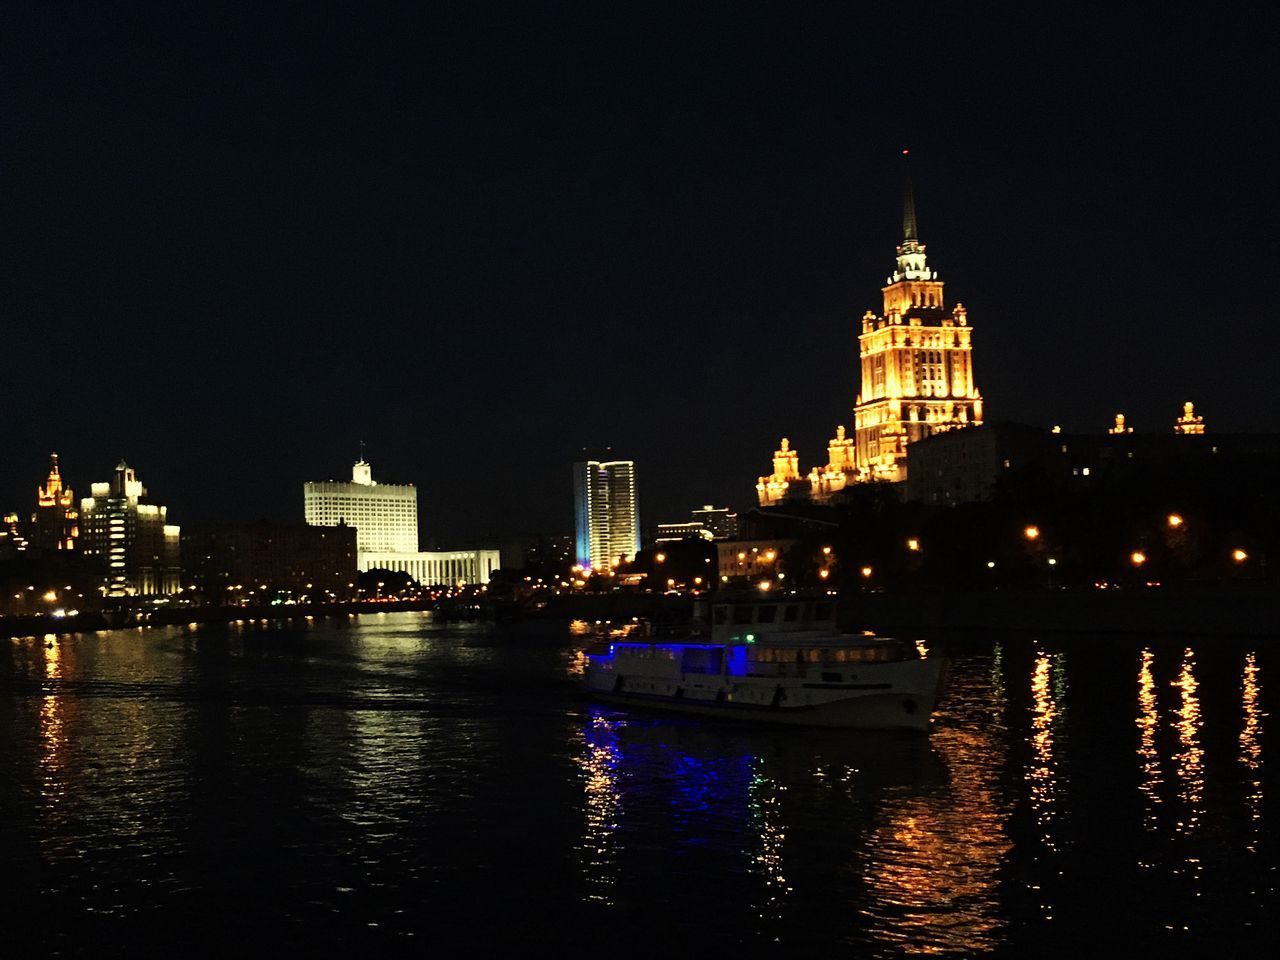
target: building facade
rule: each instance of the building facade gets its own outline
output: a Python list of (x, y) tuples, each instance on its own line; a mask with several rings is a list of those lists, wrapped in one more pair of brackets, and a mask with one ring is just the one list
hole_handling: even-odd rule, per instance
[(416, 552), (418, 548), (418, 513), (417, 490), (412, 484), (381, 484), (373, 481), (371, 465), (362, 459), (354, 464), (351, 482), (327, 481), (304, 483), (304, 521), (311, 526), (337, 526), (340, 522), (357, 530), (357, 549), (362, 552)]
[(658, 544), (691, 540), (714, 540), (712, 532), (701, 521), (688, 521), (684, 522), (662, 523), (658, 524), (655, 540)]
[(486, 585), (492, 574), (501, 567), (501, 551), (494, 549), (472, 549), (466, 550), (413, 552), (409, 553), (359, 553), (359, 572), (375, 569), (383, 569), (405, 573), (424, 586), (443, 586), (450, 587)]
[(340, 524), (335, 527), (259, 522), (247, 524), (211, 524), (189, 525), (181, 531), (182, 561), (185, 581), (213, 600), (221, 601), (243, 596), (245, 591), (264, 589), (287, 592), (317, 600), (354, 598), (357, 569), (357, 538), (355, 528)]
[(840, 425), (829, 442), (827, 463), (802, 474), (798, 455), (785, 438), (774, 455), (774, 473), (759, 478), (756, 487), (759, 504), (764, 507), (797, 497), (823, 501), (855, 482), (903, 482), (907, 477), (907, 447), (931, 435), (983, 423), (983, 402), (974, 377), (971, 329), (964, 304), (946, 305), (943, 280), (928, 265), (925, 245), (919, 240), (912, 184), (908, 175), (904, 182), (903, 239), (896, 249), (896, 268), (882, 289), (883, 314), (868, 311), (862, 318), (859, 338), (860, 388), (855, 401), (853, 436)]
[(575, 463), (573, 473), (575, 513), (575, 551), (577, 564), (599, 571), (607, 571), (624, 559), (634, 558), (639, 549), (640, 541), (634, 461), (586, 461)]
[(718, 508), (708, 504), (691, 511), (691, 516), (693, 520), (700, 523), (711, 532), (713, 539), (719, 540), (736, 538), (738, 534), (737, 514), (728, 507)]
[(909, 449), (906, 485), (906, 500), (946, 506), (991, 500), (1002, 477), (1018, 475), (1041, 462), (1052, 435), (1042, 428), (1016, 423), (989, 423), (972, 430), (944, 432), (912, 444)]
[(474, 585), (487, 583), (491, 573), (500, 567), (500, 551), (494, 550), (418, 551), (417, 489), (412, 484), (381, 484), (373, 482), (371, 465), (362, 458), (353, 465), (352, 482), (309, 482), (304, 485), (304, 512), (307, 525), (332, 527), (341, 524), (355, 529), (357, 546), (356, 564), (359, 572), (380, 568), (406, 573), (423, 585)]
[(102, 592), (108, 597), (161, 596), (178, 592), (181, 586), (180, 527), (167, 523), (167, 507), (148, 502), (146, 489), (137, 478), (134, 470), (121, 460), (110, 481), (91, 484), (91, 496), (82, 500), (80, 507), (80, 545), (85, 556), (97, 559), (103, 578)]

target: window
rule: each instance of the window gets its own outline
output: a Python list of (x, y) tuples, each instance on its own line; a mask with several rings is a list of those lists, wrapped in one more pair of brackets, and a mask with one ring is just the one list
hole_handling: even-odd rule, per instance
[(794, 604), (786, 606), (784, 610), (784, 622), (795, 622), (799, 617), (799, 606)]
[(754, 608), (750, 606), (739, 606), (734, 609), (733, 622), (736, 625), (751, 624), (753, 621), (753, 612)]
[(777, 607), (774, 605), (762, 605), (758, 610), (757, 623), (773, 623), (776, 619)]
[(719, 606), (714, 609), (714, 623), (717, 625), (723, 625), (727, 623), (728, 619), (728, 608), (724, 606)]

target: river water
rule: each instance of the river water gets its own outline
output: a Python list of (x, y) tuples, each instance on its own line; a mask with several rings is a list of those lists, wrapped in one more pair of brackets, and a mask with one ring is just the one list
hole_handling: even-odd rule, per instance
[(933, 733), (928, 738), (740, 726), (628, 712), (581, 699), (574, 685), (582, 641), (559, 631), (432, 624), (425, 614), (392, 614), (298, 624), (168, 628), (0, 641), (0, 881), (7, 948), (44, 954), (135, 954), (148, 948), (221, 955), (295, 949), (325, 955), (367, 950), (421, 953), (439, 949), (691, 954), (726, 950), (814, 955), (1072, 955), (1108, 946), (1131, 953), (1190, 956), (1265, 943), (1276, 930), (1278, 848), (1271, 826), (1280, 785), (1269, 755), (1279, 734), (1267, 708), (1280, 684), (1280, 656), (1263, 642), (1019, 636), (941, 640), (953, 662)]

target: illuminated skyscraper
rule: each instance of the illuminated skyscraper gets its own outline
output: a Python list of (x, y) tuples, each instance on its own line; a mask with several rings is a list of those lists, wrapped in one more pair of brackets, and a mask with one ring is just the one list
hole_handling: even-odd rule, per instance
[(971, 336), (966, 309), (961, 303), (947, 309), (943, 283), (927, 263), (925, 245), (919, 241), (912, 184), (909, 175), (904, 178), (902, 242), (896, 247), (897, 268), (882, 289), (883, 316), (868, 311), (862, 318), (859, 340), (861, 386), (854, 409), (854, 433), (850, 438), (842, 425), (828, 444), (828, 463), (801, 474), (797, 455), (785, 439), (774, 455), (774, 473), (757, 479), (758, 502), (764, 507), (797, 495), (822, 501), (854, 482), (906, 480), (907, 445), (936, 433), (983, 423), (983, 402), (974, 382)]
[(103, 568), (105, 595), (113, 597), (164, 595), (175, 593), (180, 589), (180, 527), (166, 523), (167, 508), (147, 502), (147, 492), (131, 467), (121, 460), (111, 481), (91, 484), (91, 496), (80, 501), (81, 549), (86, 556), (99, 558)]
[(634, 558), (640, 544), (634, 461), (583, 461), (574, 464), (575, 532), (576, 562), (597, 571), (609, 570), (621, 560)]
[(855, 408), (854, 460), (858, 480), (905, 480), (907, 445), (934, 433), (982, 423), (982, 398), (974, 383), (971, 338), (966, 309), (959, 302), (948, 311), (944, 296), (944, 284), (927, 264), (925, 246), (918, 238), (913, 190), (909, 174), (904, 183), (903, 241), (896, 247), (897, 267), (883, 289), (883, 317), (868, 311), (863, 317), (860, 343), (861, 389)]
[(38, 488), (37, 510), (32, 516), (32, 526), (34, 546), (39, 551), (74, 551), (79, 534), (79, 516), (72, 489), (62, 486), (57, 453), (52, 453), (50, 467), (46, 483)]

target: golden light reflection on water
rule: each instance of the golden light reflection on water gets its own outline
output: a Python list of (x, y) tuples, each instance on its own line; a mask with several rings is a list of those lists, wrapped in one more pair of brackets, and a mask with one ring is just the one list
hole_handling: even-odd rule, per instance
[(1001, 912), (1001, 874), (1012, 846), (1006, 827), (1011, 807), (1000, 786), (1000, 774), (1006, 760), (1005, 742), (981, 710), (970, 712), (972, 705), (985, 704), (992, 693), (989, 679), (977, 673), (952, 675), (948, 696), (953, 706), (965, 711), (935, 730), (930, 739), (948, 773), (946, 785), (884, 797), (862, 849), (866, 864), (864, 880), (872, 901), (863, 911), (874, 937), (916, 953), (973, 955), (991, 950), (1002, 942), (1006, 922)]
[(1204, 786), (1203, 750), (1200, 744), (1201, 713), (1195, 669), (1195, 656), (1191, 648), (1185, 648), (1178, 678), (1172, 685), (1180, 691), (1180, 704), (1174, 712), (1173, 724), (1178, 736), (1179, 748), (1173, 758), (1179, 798), (1184, 807), (1175, 826), (1177, 833), (1191, 833), (1198, 827), (1203, 812)]
[(1144, 806), (1143, 824), (1146, 830), (1155, 831), (1158, 827), (1159, 793), (1162, 780), (1160, 761), (1156, 741), (1159, 725), (1157, 691), (1152, 669), (1155, 656), (1150, 649), (1143, 649), (1138, 681), (1138, 713), (1136, 723), (1139, 733), (1138, 753), (1140, 773), (1140, 790), (1143, 796)]
[(582, 833), (578, 846), (580, 865), (586, 884), (585, 901), (613, 905), (613, 889), (616, 883), (617, 861), (616, 837), (622, 811), (622, 798), (619, 780), (619, 767), (622, 757), (617, 744), (615, 723), (602, 715), (595, 715), (582, 739), (582, 751), (576, 760), (583, 775), (584, 803), (584, 820)]
[(41, 701), (39, 720), (41, 747), (40, 761), (42, 772), (42, 786), (46, 799), (56, 803), (60, 793), (60, 772), (66, 745), (65, 721), (63, 705), (57, 685), (63, 678), (64, 667), (61, 644), (51, 634), (41, 642), (44, 668), (44, 694)]
[(1031, 678), (1032, 708), (1030, 744), (1032, 748), (1032, 757), (1025, 774), (1032, 807), (1042, 843), (1049, 852), (1056, 852), (1059, 846), (1056, 828), (1060, 774), (1055, 757), (1055, 736), (1061, 719), (1059, 703), (1064, 691), (1065, 681), (1061, 664), (1056, 664), (1046, 653), (1037, 654)]
[(1243, 725), (1239, 737), (1240, 752), (1239, 759), (1246, 771), (1246, 802), (1250, 817), (1250, 838), (1247, 848), (1251, 852), (1257, 852), (1257, 842), (1262, 820), (1263, 787), (1261, 778), (1262, 762), (1262, 723), (1264, 715), (1261, 706), (1261, 680), (1255, 652), (1246, 654), (1242, 680)]

